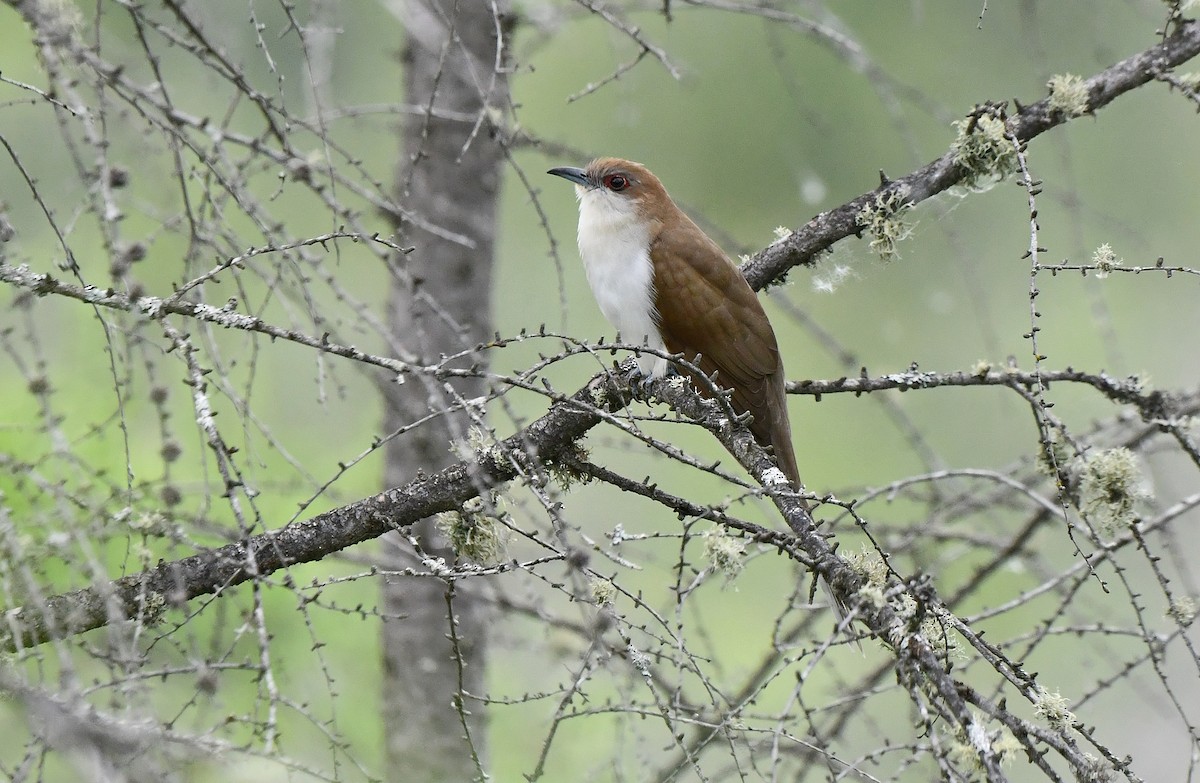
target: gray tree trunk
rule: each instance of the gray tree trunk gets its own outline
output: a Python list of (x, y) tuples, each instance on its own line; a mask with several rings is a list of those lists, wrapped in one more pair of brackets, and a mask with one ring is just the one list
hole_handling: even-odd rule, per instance
[[(494, 12), (508, 5), (470, 0), (414, 0), (403, 5), (406, 34), (404, 53), (405, 103), (432, 109), (408, 116), (403, 129), (403, 161), (398, 170), (396, 191), (401, 204), (421, 221), (469, 239), (473, 249), (402, 220), (397, 224), (404, 242), (417, 249), (395, 260), (404, 273), (392, 288), (389, 315), (394, 333), (426, 363), (481, 342), (492, 333), (490, 299), (496, 214), (504, 152), (490, 134), (489, 109), (508, 111), (509, 100), (506, 74), (497, 72), (498, 53), (507, 49), (507, 17), (498, 21)], [(482, 755), (484, 740), (482, 706), (465, 700), (466, 727), (455, 705), (461, 692), (482, 692), (487, 644), (483, 611), (467, 583), (454, 587), (433, 578), (394, 578), (383, 584), (384, 717), (390, 781), (466, 781), (478, 777), (476, 754)], [(431, 421), (393, 440), (387, 447), (386, 483), (391, 487), (411, 479), (419, 469), (436, 470), (451, 460), (450, 441), (463, 438), (470, 422), (460, 411)], [(452, 403), (452, 396), (440, 386), (413, 381), (387, 389), (386, 431), (392, 432)], [(408, 541), (391, 536), (384, 543), (383, 566), (394, 569), (421, 565)], [(423, 552), (454, 559), (428, 519), (412, 530)], [(475, 380), (454, 383), (455, 392), (468, 399), (483, 393), (483, 383)]]

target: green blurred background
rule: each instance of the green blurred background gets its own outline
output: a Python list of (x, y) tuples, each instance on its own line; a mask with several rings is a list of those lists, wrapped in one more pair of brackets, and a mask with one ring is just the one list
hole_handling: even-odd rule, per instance
[[(605, 153), (649, 164), (679, 202), (719, 231), (730, 253), (754, 252), (773, 241), (775, 226), (793, 227), (878, 185), (880, 170), (897, 177), (944, 153), (955, 136), (950, 123), (986, 100), (1038, 101), (1054, 73), (1090, 75), (1156, 42), (1166, 6), (1149, 0), (988, 4), (943, 0), (895, 2), (797, 3), (786, 8), (836, 29), (856, 52), (852, 58), (813, 34), (759, 18), (675, 4), (670, 22), (651, 7), (624, 14), (682, 71), (676, 80), (652, 56), (597, 91), (569, 100), (638, 55), (628, 38), (577, 4), (522, 2), (513, 63), (514, 127), (576, 154), (519, 148), (505, 182), (494, 302), (499, 335), (546, 329), (586, 340), (611, 334), (587, 290), (574, 247), (575, 205), (570, 189), (542, 172)], [(873, 256), (866, 240), (845, 240), (814, 269), (796, 269), (768, 304), (792, 380), (921, 369), (968, 372), (980, 360), (1031, 368), (1027, 193), (1010, 181), (976, 192), (945, 193), (911, 211), (914, 232), (889, 264)], [(138, 479), (135, 513), (155, 511), (165, 487), (186, 497), (178, 517), (232, 526), (191, 412), (179, 364), (143, 373), (133, 345), (158, 333), (127, 318), (113, 351), (130, 376), (123, 401), (129, 443), (114, 422), (118, 407), (106, 340), (93, 312), (72, 302), (43, 300), (27, 311), (0, 290), (0, 326), (11, 329), (0, 364), (0, 452), (33, 465), (46, 481), (91, 492), (91, 507), (107, 514), (95, 572), (137, 571), (140, 552), (110, 519), (129, 504), (121, 494), (127, 464)], [(1086, 262), (1103, 242), (1131, 265), (1197, 265), (1200, 143), (1194, 104), (1154, 83), (1034, 141), (1028, 151), (1033, 174), (1047, 184), (1038, 202), (1044, 261)], [(368, 450), (382, 420), (370, 375), (283, 343), (264, 347), (222, 332), (211, 336), (225, 382), (253, 405), (260, 426), (234, 427), (239, 407), (220, 398), (227, 435), (236, 435), (267, 528), (374, 492), (383, 468)], [(334, 756), (380, 775), (376, 583), (354, 554), (292, 571), (296, 583), (342, 577), (299, 613), (296, 593), (284, 586), (264, 589), (275, 675), (298, 708), (283, 717), (283, 751), (327, 772)], [(915, 448), (876, 399), (795, 397), (791, 407), (801, 470), (811, 490), (846, 497), (939, 467), (1003, 468), (1036, 452), (1037, 433), (1027, 405), (1003, 389), (976, 389), (891, 395), (924, 436), (933, 460)], [(1200, 381), (1196, 280), (1118, 274), (1105, 279), (1040, 275), (1041, 350), (1048, 366), (1142, 374), (1159, 389), (1192, 388)], [(95, 227), (80, 219), (87, 192), (44, 102), (10, 83), (1, 83), (0, 130), (13, 155), (0, 161), (0, 198), (17, 233), (3, 260), (50, 272), (63, 253), (13, 157), (27, 170), (46, 206), (72, 230), (68, 240), (90, 284), (112, 281)], [(351, 3), (317, 11), (302, 2), (296, 10), (336, 26), (327, 107), (383, 107), (328, 120), (331, 134), (385, 190), (396, 161), (402, 27), (385, 4)], [(180, 727), (239, 744), (262, 709), (262, 682), (246, 667), (219, 674), (216, 699), (184, 707), (199, 681), (197, 660), (253, 660), (256, 640), (236, 630), (253, 604), (246, 588), (202, 611), (184, 633), (146, 651), (147, 670), (186, 669), (136, 697), (159, 715), (180, 710)], [(324, 260), (337, 286), (314, 284), (297, 265), (279, 264), (280, 296), (263, 282), (223, 276), (203, 292), (214, 306), (236, 295), (266, 317), (317, 334), (298, 302), (329, 312), (342, 341), (383, 352), (354, 303), (382, 316), (386, 273), (371, 255), (343, 243)], [(132, 172), (123, 232), (148, 246), (130, 277), (156, 295), (219, 261), (209, 256), (181, 270), (185, 238), (161, 227), (180, 196), (169, 147), (156, 140), (113, 132), (112, 158)], [(309, 67), (277, 5), (251, 3), (277, 71), (267, 68), (243, 4), (217, 3), (197, 13), (261, 91), (310, 116)], [(787, 598), (778, 587), (790, 578), (782, 564), (757, 563), (728, 590), (707, 586), (702, 615), (710, 653), (731, 673), (754, 665)], [(580, 639), (532, 620), (509, 618), (497, 624), (490, 678), (496, 699), (552, 690), (566, 680)], [(548, 780), (635, 780), (663, 745), (661, 736), (638, 742), (615, 720), (593, 717), (566, 723), (549, 757)], [(80, 586), (69, 564), (82, 545), (27, 522), (55, 517), (61, 506), (23, 470), (0, 478), (12, 534), (9, 557), (34, 559), (46, 590)], [(516, 780), (533, 768), (555, 698), (493, 708), (489, 766), (497, 780)], [(162, 50), (175, 104), (192, 116), (229, 117), (230, 129), (257, 133), (255, 112), (184, 52)], [(649, 533), (668, 526), (661, 510), (592, 484), (564, 497), (570, 522), (601, 540), (614, 528)], [(732, 491), (656, 461), (648, 451), (596, 429), (593, 456), (702, 502), (720, 500)], [(284, 234), (302, 239), (338, 228), (339, 220), (269, 164), (254, 173)], [(1160, 701), (1149, 699), (1112, 715), (1097, 709), (1087, 717), (1131, 750), (1179, 740), (1163, 727)], [(12, 7), (0, 6), (0, 71), (7, 80), (46, 86), (27, 28)], [(668, 613), (676, 540), (635, 550), (642, 571), (621, 579)], [(104, 4), (104, 55), (149, 82), (135, 32), (113, 5)], [(290, 779), (278, 764), (242, 755), (196, 765), (196, 779)], [(1059, 415), (1081, 432), (1115, 410), (1097, 395), (1055, 387)], [(578, 621), (588, 617), (537, 580), (515, 573), (497, 580), (498, 588)], [(490, 416), (501, 437), (546, 408), (541, 395), (513, 392)], [(124, 669), (75, 650), (62, 671), (122, 693)], [(547, 337), (513, 344), (491, 356), (496, 372), (518, 372), (560, 346)], [(1096, 678), (1087, 666), (1049, 656), (1032, 667), (1068, 695)], [(543, 376), (559, 391), (574, 390), (597, 370), (596, 360), (579, 356), (550, 366)], [(14, 768), (28, 736), (23, 713), (0, 708), (1, 755)], [(723, 458), (719, 446), (701, 434), (665, 424), (655, 431), (708, 460)], [(875, 524), (901, 528), (919, 509), (880, 498), (864, 510)], [(1182, 755), (1165, 752), (1140, 758), (1146, 780), (1180, 779)], [(173, 547), (145, 541), (147, 563), (222, 536), (199, 526)], [(264, 243), (250, 220), (227, 203), (231, 249)], [(52, 684), (63, 665), (46, 656), (22, 662), (23, 671)], [(994, 582), (998, 604), (1037, 579), (1013, 572)], [(972, 564), (945, 553), (933, 576), (950, 584)], [(788, 311), (797, 307), (854, 358), (848, 361)], [(591, 704), (624, 697), (620, 682), (594, 681)], [(1032, 619), (1013, 612), (992, 631), (1007, 639)], [(1165, 491), (1188, 480), (1165, 463), (1154, 478)], [(295, 128), (293, 143), (322, 159), (317, 136)], [(1066, 563), (1072, 551), (1062, 536), (1037, 543)], [(869, 649), (867, 659), (838, 661), (844, 676), (883, 659)], [(44, 375), (53, 390), (51, 411), (29, 386)], [(67, 781), (73, 773), (52, 758), (45, 778)], [(515, 493), (513, 515), (537, 516), (527, 497)], [(888, 716), (851, 732), (888, 734)], [(160, 457), (168, 441), (185, 455), (168, 467)], [(148, 402), (155, 386), (170, 390), (165, 407)], [(386, 221), (363, 208), (363, 221), (386, 233)], [(58, 439), (70, 444), (79, 461), (67, 460)], [(902, 699), (893, 719), (908, 730)], [(769, 520), (753, 506), (738, 513)]]

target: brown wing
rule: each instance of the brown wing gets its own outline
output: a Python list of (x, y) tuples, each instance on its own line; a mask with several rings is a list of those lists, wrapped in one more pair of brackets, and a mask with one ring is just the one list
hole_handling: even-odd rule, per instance
[[(774, 332), (757, 297), (737, 268), (711, 239), (685, 218), (680, 228), (664, 229), (655, 238), (650, 247), (654, 270), (655, 300), (663, 342), (671, 352), (683, 352), (689, 359), (701, 353), (700, 367), (710, 376), (716, 370), (719, 385), (732, 390), (731, 404), (736, 412), (749, 412), (754, 417), (749, 427), (760, 444), (773, 447), (780, 468), (798, 488), (800, 484), (792, 446), (784, 385), (784, 372)], [(704, 393), (705, 385), (699, 382), (696, 387)]]

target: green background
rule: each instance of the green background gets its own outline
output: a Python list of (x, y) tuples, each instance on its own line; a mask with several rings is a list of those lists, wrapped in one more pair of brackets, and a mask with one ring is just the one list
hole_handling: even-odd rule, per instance
[[(513, 57), (514, 126), (576, 155), (520, 148), (513, 158), (533, 189), (506, 171), (493, 299), (499, 335), (546, 329), (582, 339), (611, 335), (586, 287), (574, 246), (575, 205), (571, 190), (543, 170), (604, 154), (649, 164), (680, 203), (716, 228), (730, 253), (752, 252), (772, 242), (775, 226), (793, 227), (878, 185), (880, 170), (898, 177), (945, 153), (955, 135), (950, 123), (986, 100), (1038, 101), (1053, 73), (1092, 74), (1153, 43), (1166, 11), (1155, 2), (991, 3), (979, 27), (980, 2), (840, 2), (812, 15), (842, 32), (861, 53), (851, 60), (812, 35), (758, 18), (675, 4), (672, 22), (650, 9), (625, 16), (679, 66), (679, 80), (651, 57), (590, 95), (568, 100), (638, 54), (628, 38), (575, 4), (524, 4)], [(956, 189), (912, 209), (913, 233), (889, 264), (873, 256), (866, 240), (846, 239), (815, 268), (796, 269), (768, 302), (792, 380), (870, 373), (970, 370), (980, 360), (1031, 368), (1026, 191), (1009, 181), (976, 192)], [(186, 495), (184, 509), (219, 525), (234, 524), (219, 497), (208, 451), (193, 423), (179, 363), (167, 363), (157, 379), (135, 372), (126, 394), (129, 445), (112, 421), (117, 405), (104, 335), (91, 311), (72, 302), (40, 300), (26, 318), (3, 291), (0, 318), (15, 345), (36, 333), (37, 348), (0, 357), (0, 451), (39, 465), (41, 476), (95, 492), (96, 507), (116, 513), (124, 502), (103, 497), (105, 486), (122, 487), (126, 463), (148, 490), (135, 507), (154, 511), (156, 492), (170, 484)], [(1038, 201), (1043, 262), (1084, 262), (1105, 242), (1129, 265), (1196, 265), (1198, 225), (1196, 105), (1153, 83), (1032, 142), (1028, 161), (1045, 188)], [(338, 467), (368, 450), (382, 420), (370, 375), (285, 343), (263, 346), (218, 333), (230, 385), (248, 396), (273, 440), (233, 425), (238, 410), (223, 400), (226, 434), (237, 435), (267, 528), (368, 494), (379, 486), (380, 458), (370, 454), (340, 476)], [(1007, 390), (978, 389), (890, 395), (920, 430), (936, 460), (923, 459), (876, 398), (797, 397), (790, 403), (801, 471), (811, 490), (846, 497), (939, 467), (1003, 468), (1036, 452), (1037, 433), (1027, 405)], [(333, 755), (325, 728), (350, 744), (344, 755), (381, 774), (375, 581), (355, 554), (292, 570), (297, 584), (344, 575), (301, 614), (290, 588), (264, 590), (275, 672), (290, 698), (330, 725), (321, 729), (299, 714), (284, 715), (283, 751), (326, 770)], [(1159, 388), (1194, 387), (1200, 379), (1196, 280), (1118, 274), (1105, 279), (1040, 275), (1040, 346), (1049, 366), (1142, 375)], [(706, 629), (701, 647), (720, 660), (730, 682), (756, 663), (794, 578), (784, 566), (761, 557), (728, 589), (707, 585), (694, 621)], [(176, 260), (186, 249), (180, 235), (156, 230), (179, 191), (162, 143), (116, 133), (111, 157), (131, 170), (126, 236), (149, 236), (147, 257), (133, 272), (149, 293), (166, 294), (184, 275)], [(400, 23), (379, 4), (339, 5), (331, 93), (340, 107), (400, 102)], [(0, 84), (0, 131), (60, 221), (81, 210), (87, 199), (45, 104), (10, 84)], [(255, 5), (278, 72), (266, 68), (242, 4), (217, 3), (199, 13), (260, 89), (307, 116), (306, 61), (275, 5)], [(497, 623), (489, 679), (496, 699), (553, 690), (569, 679), (581, 638), (533, 621), (507, 618)], [(653, 733), (632, 739), (614, 718), (568, 720), (555, 741), (546, 780), (597, 780), (634, 779), (666, 741)], [(251, 598), (244, 588), (195, 617), (187, 635), (149, 650), (149, 667), (194, 669), (213, 647), (237, 662), (258, 655), (252, 633), (233, 641)], [(489, 768), (498, 780), (514, 780), (533, 769), (555, 696), (493, 709)], [(79, 586), (47, 530), (20, 528), (55, 511), (27, 476), (0, 476), (0, 490), (24, 552), (39, 555), (46, 590)], [(0, 194), (17, 234), (4, 259), (48, 272), (62, 251), (16, 166), (0, 159)], [(570, 522), (601, 540), (620, 522), (629, 533), (671, 529), (661, 510), (593, 484), (563, 497)], [(597, 429), (588, 437), (595, 458), (699, 501), (718, 501), (733, 490), (654, 460), (646, 449)], [(395, 113), (332, 120), (332, 133), (386, 189), (397, 154)], [(190, 114), (221, 117), (231, 110), (231, 88), (178, 51), (163, 51), (177, 103)], [(221, 717), (261, 711), (261, 683), (246, 669), (220, 674), (217, 699), (184, 711), (181, 731), (221, 726)], [(1150, 698), (1117, 711), (1093, 710), (1088, 719), (1132, 750), (1178, 740), (1150, 718), (1162, 705)], [(350, 247), (328, 257), (328, 274), (380, 316), (387, 277), (370, 257)], [(46, 87), (26, 26), (8, 6), (0, 8), (0, 71), (8, 79)], [(635, 548), (642, 571), (621, 578), (661, 610), (671, 611), (670, 579), (679, 543), (668, 540)], [(339, 222), (299, 189), (282, 182), (271, 212), (298, 239), (336, 229)], [(263, 317), (318, 332), (262, 287), (224, 277), (203, 292), (218, 307), (231, 295), (262, 304)], [(548, 612), (585, 623), (590, 616), (526, 573), (498, 578), (497, 589), (544, 602)], [(197, 779), (288, 779), (275, 763), (239, 755), (196, 766)], [(63, 432), (87, 469), (65, 461), (51, 443), (47, 414), (28, 386), (41, 356)], [(1115, 409), (1095, 394), (1055, 387), (1059, 414), (1080, 432)], [(108, 7), (104, 53), (148, 80), (132, 28)], [(317, 306), (331, 308), (344, 341), (384, 349), (329, 286), (313, 285)], [(1031, 665), (1053, 689), (1075, 694), (1097, 674), (1049, 654)], [(81, 220), (69, 238), (89, 282), (105, 285), (107, 273), (96, 230)], [(500, 437), (546, 408), (541, 395), (514, 392), (489, 415)], [(544, 337), (493, 352), (494, 371), (517, 372), (560, 347)], [(158, 458), (164, 439), (148, 389), (168, 387), (170, 427), (185, 456), (167, 472)], [(862, 510), (885, 531), (920, 523), (918, 506), (881, 497)], [(162, 715), (186, 701), (200, 678), (188, 674), (138, 693)], [(575, 357), (550, 366), (543, 375), (559, 391), (573, 391), (598, 369), (594, 358)], [(137, 569), (137, 553), (115, 534), (94, 555), (103, 574)], [(652, 430), (709, 461), (725, 457), (704, 434), (664, 425)], [(19, 710), (0, 710), (6, 765), (15, 765), (28, 729)], [(935, 582), (951, 584), (974, 564), (946, 551), (930, 558)], [(852, 739), (909, 730), (900, 696), (893, 717), (850, 730)], [(74, 653), (80, 676), (118, 690), (119, 671)], [(1173, 779), (1181, 754), (1140, 757), (1145, 779)], [(994, 604), (1037, 582), (1015, 571), (993, 581)], [(1007, 639), (1037, 616), (1014, 612), (994, 621), (992, 633)], [(853, 358), (847, 361), (787, 312), (798, 307)], [(624, 697), (622, 680), (595, 679), (590, 705)], [(1060, 536), (1037, 541), (1048, 559), (1070, 562), (1070, 543)], [(835, 661), (844, 677), (884, 659), (870, 648), (864, 658)], [(229, 226), (250, 247), (263, 241), (233, 208)], [(53, 684), (58, 665), (48, 656), (24, 669)], [(529, 498), (518, 491), (509, 502), (517, 519), (537, 517)], [(230, 125), (255, 133), (257, 117), (239, 104)], [(304, 290), (300, 273), (281, 266), (285, 290)], [(296, 130), (296, 145), (321, 155), (316, 137)], [(1164, 465), (1155, 480), (1168, 489), (1182, 480)], [(827, 699), (840, 683), (831, 677), (810, 686)], [(279, 169), (269, 165), (256, 175), (269, 193)], [(211, 730), (236, 744), (249, 736), (236, 728)], [(46, 778), (68, 780), (71, 773), (52, 759)], [(333, 490), (297, 510), (334, 476)], [(213, 542), (221, 533), (196, 529), (195, 541)], [(999, 512), (985, 516), (999, 528), (1014, 518)], [(386, 232), (386, 220), (367, 214), (366, 223)], [(846, 528), (844, 546), (856, 550), (860, 541)], [(770, 519), (754, 504), (738, 513)], [(1087, 599), (1103, 617), (1105, 597)]]

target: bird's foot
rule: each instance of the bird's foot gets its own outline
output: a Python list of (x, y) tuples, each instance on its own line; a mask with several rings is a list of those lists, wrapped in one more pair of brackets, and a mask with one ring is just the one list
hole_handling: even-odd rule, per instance
[(631, 388), (634, 394), (635, 398), (644, 399), (650, 397), (650, 385), (654, 378), (653, 373), (645, 373), (636, 362), (633, 362), (623, 370), (622, 378)]
[(661, 376), (651, 371), (644, 371), (636, 361), (630, 363), (624, 367), (621, 376), (634, 392), (635, 397), (642, 399), (648, 399), (651, 394), (651, 384), (660, 377), (671, 378), (680, 374), (672, 365), (668, 365), (665, 372)]

